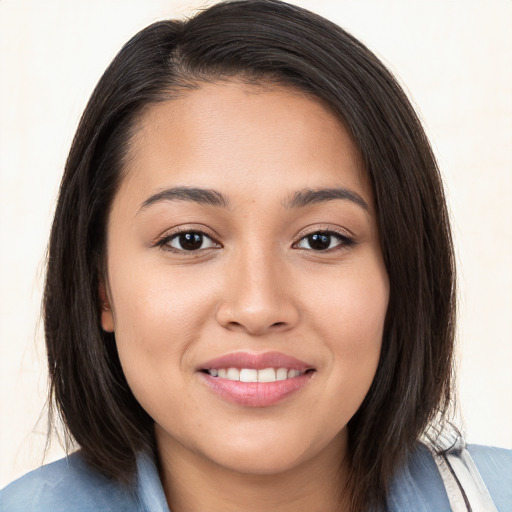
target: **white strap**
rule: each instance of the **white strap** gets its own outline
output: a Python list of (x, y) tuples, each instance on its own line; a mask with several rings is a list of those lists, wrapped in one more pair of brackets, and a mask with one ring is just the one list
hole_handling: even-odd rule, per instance
[(453, 512), (498, 512), (477, 468), (473, 461), (462, 440), (458, 440), (458, 442), (443, 454), (433, 453), (433, 456), (445, 486), (449, 501)]
[(452, 512), (467, 512), (470, 510), (462, 493), (457, 480), (451, 470), (451, 468), (444, 456), (439, 454), (433, 453), (433, 457), (435, 461), (444, 484)]

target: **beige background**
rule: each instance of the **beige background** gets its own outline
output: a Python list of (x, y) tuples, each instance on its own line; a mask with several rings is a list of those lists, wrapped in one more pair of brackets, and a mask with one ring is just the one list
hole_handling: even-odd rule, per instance
[[(304, 0), (295, 2), (325, 15), (360, 38), (383, 59), (402, 80), (424, 120), (445, 177), (456, 242), (460, 280), (459, 345), (460, 405), (469, 441), (512, 447), (512, 160), (512, 0)], [(0, 487), (41, 463), (45, 438), (45, 419), (39, 422), (46, 391), (45, 357), (38, 318), (46, 240), (64, 161), (81, 112), (99, 76), (124, 42), (134, 33), (154, 20), (190, 13), (205, 2), (161, 0), (45, 0), (0, 0), (0, 447)], [(50, 452), (49, 461), (63, 453), (56, 447)]]

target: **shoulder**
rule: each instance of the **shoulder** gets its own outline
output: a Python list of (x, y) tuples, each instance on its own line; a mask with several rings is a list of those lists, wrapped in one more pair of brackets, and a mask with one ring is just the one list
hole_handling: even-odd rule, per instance
[(512, 450), (476, 445), (469, 445), (467, 448), (499, 511), (512, 510)]
[(445, 488), (432, 455), (425, 445), (418, 443), (414, 450), (410, 452), (407, 458), (392, 479), (388, 499), (388, 508), (390, 512), (403, 512), (413, 510), (417, 512), (447, 512), (451, 510)]
[(137, 501), (133, 493), (129, 489), (109, 480), (97, 472), (89, 468), (78, 452), (58, 461), (44, 466), (22, 477), (0, 491), (0, 512), (88, 512), (92, 511), (105, 512), (127, 512), (138, 511)]
[[(400, 512), (408, 510), (414, 510), (418, 512), (439, 512), (451, 510), (445, 487), (431, 453), (425, 445), (418, 444), (408, 457), (393, 479), (391, 485), (388, 505), (390, 512)], [(512, 450), (474, 445), (469, 445), (467, 448), (486, 486), (499, 512), (512, 510)]]

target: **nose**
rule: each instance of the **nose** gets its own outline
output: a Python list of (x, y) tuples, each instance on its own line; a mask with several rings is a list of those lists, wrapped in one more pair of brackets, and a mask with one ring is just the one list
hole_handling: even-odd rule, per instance
[(293, 281), (286, 269), (285, 263), (276, 255), (267, 250), (247, 250), (235, 256), (229, 264), (223, 290), (222, 298), (218, 306), (216, 313), (218, 323), (228, 330), (243, 332), (255, 336), (260, 336), (274, 332), (283, 332), (291, 329), (297, 325), (300, 317), (300, 312), (293, 289)]

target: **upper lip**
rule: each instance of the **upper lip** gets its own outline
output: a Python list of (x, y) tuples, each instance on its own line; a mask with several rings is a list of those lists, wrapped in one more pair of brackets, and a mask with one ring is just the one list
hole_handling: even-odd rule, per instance
[(201, 364), (198, 369), (201, 370), (225, 368), (245, 368), (252, 369), (279, 368), (296, 369), (302, 372), (314, 368), (311, 364), (280, 352), (273, 351), (261, 353), (237, 352), (227, 354), (207, 361)]

